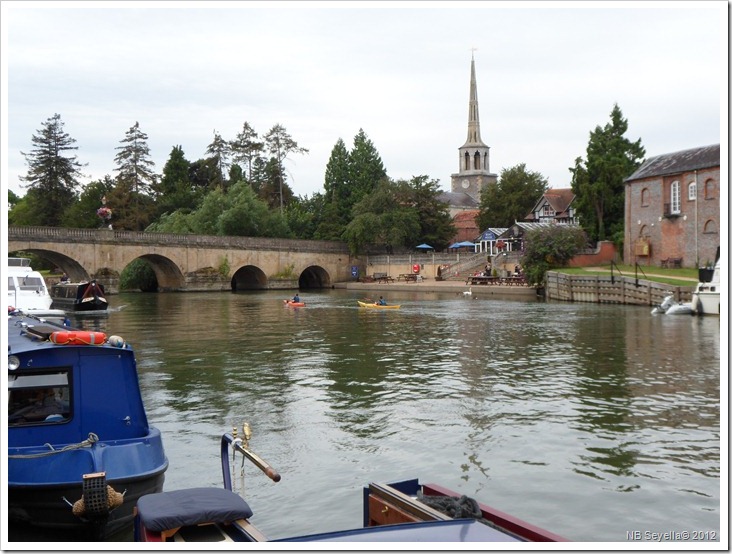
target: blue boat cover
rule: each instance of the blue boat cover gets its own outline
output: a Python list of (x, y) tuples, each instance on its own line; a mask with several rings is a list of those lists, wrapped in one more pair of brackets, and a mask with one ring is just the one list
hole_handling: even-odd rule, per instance
[(519, 538), (473, 519), (455, 519), (457, 520), (436, 521), (390, 525), (385, 525), (310, 535), (298, 537), (279, 539), (273, 542), (522, 542)]
[(222, 523), (232, 522), (239, 519), (251, 517), (253, 513), (247, 502), (237, 494), (224, 488), (203, 487), (144, 495), (140, 498), (137, 505), (139, 518), (146, 529), (155, 532), (160, 532), (186, 526), (190, 526), (213, 522)]

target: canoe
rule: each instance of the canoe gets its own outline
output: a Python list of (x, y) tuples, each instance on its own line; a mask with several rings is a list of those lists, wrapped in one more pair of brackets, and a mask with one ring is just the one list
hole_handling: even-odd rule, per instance
[(358, 301), (359, 307), (367, 308), (382, 309), (399, 309), (402, 305), (382, 305), (375, 303), (369, 303)]
[(291, 300), (283, 300), (283, 301), (286, 306), (295, 307), (305, 307), (305, 303), (303, 302), (295, 302)]

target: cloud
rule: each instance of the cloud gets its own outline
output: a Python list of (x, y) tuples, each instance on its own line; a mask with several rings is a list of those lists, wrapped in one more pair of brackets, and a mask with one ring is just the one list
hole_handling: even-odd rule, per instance
[(494, 173), (522, 162), (549, 179), (550, 186), (567, 187), (575, 158), (584, 155), (591, 129), (608, 123), (613, 104), (617, 102), (629, 122), (628, 139), (641, 139), (649, 155), (716, 143), (726, 138), (726, 120), (721, 113), (726, 95), (726, 38), (719, 18), (726, 18), (725, 5), (705, 3), (571, 3), (567, 4), (467, 2), (429, 4), (411, 3), (101, 3), (75, 4), (3, 4), (3, 70), (7, 72), (7, 135), (3, 182), (18, 193), (18, 178), (28, 170), (19, 152), (31, 150), (31, 137), (53, 113), (61, 114), (67, 132), (77, 141), (79, 159), (93, 178), (114, 174), (115, 149), (136, 120), (146, 134), (156, 169), (160, 173), (173, 147), (180, 145), (191, 162), (203, 157), (215, 131), (232, 140), (247, 120), (262, 135), (279, 122), (309, 154), (293, 156), (286, 166), (294, 192), (303, 195), (321, 191), (325, 166), (339, 137), (350, 147), (359, 128), (369, 135), (393, 179), (428, 174), (449, 191), (451, 174), (458, 170), (458, 149), (466, 138), (471, 54), (475, 56), (482, 138), (491, 148), (491, 169)]

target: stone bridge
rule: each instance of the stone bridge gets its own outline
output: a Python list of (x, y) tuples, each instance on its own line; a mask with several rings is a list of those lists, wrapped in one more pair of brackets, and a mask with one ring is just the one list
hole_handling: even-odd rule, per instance
[(137, 232), (119, 230), (8, 226), (8, 253), (20, 251), (31, 253), (51, 262), (65, 272), (73, 282), (97, 278), (111, 294), (119, 292), (119, 279), (122, 272), (131, 262), (139, 258), (149, 263), (156, 275), (159, 291), (201, 291), (330, 288), (334, 282), (351, 280), (351, 265), (359, 265), (358, 259), (350, 257), (347, 244), (339, 242), (243, 237), (228, 237)]

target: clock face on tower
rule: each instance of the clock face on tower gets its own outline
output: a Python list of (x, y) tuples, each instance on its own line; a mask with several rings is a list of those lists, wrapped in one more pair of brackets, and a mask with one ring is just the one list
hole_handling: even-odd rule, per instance
[(469, 181), (467, 179), (463, 179), (461, 184), (464, 189), (467, 189), (469, 186)]

